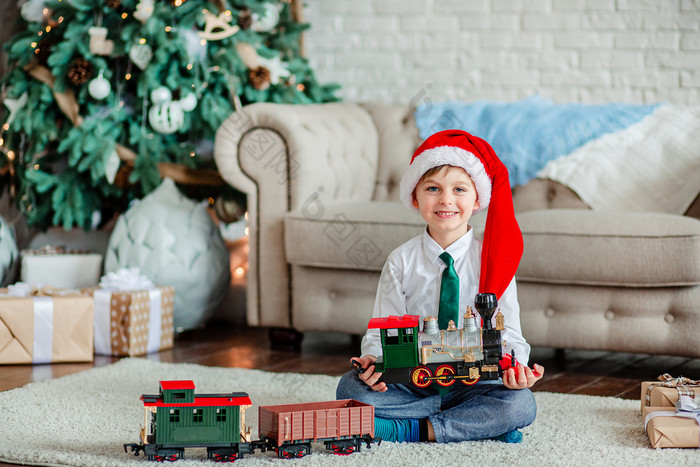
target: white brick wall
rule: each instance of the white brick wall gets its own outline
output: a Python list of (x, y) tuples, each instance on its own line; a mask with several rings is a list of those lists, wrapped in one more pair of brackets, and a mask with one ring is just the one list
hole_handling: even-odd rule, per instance
[(407, 103), (430, 99), (434, 101), (457, 99), (470, 101), (483, 99), (514, 100), (538, 94), (558, 102), (622, 102), (639, 103), (666, 102), (700, 104), (700, 0), (306, 0), (303, 19), (312, 25), (305, 37), (306, 51), (320, 81), (341, 83), (343, 100), (354, 102), (372, 100)]

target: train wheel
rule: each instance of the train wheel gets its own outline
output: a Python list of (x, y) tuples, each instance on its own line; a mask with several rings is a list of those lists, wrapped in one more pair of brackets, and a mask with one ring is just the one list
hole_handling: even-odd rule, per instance
[(414, 369), (411, 374), (411, 380), (414, 385), (420, 388), (426, 388), (431, 384), (431, 380), (429, 379), (432, 375), (430, 369), (424, 366), (419, 366)]
[(452, 366), (448, 365), (441, 365), (436, 369), (435, 374), (436, 377), (446, 378), (444, 379), (437, 379), (436, 381), (439, 385), (447, 387), (453, 385), (455, 381), (453, 377), (455, 375), (455, 371)]
[(208, 457), (216, 462), (235, 462), (238, 458), (238, 453), (227, 452), (229, 453), (223, 452), (212, 451), (208, 453)]
[(298, 445), (292, 446), (281, 447), (276, 450), (279, 458), (284, 458), (288, 459), (295, 458), (300, 458), (308, 453), (306, 448), (302, 445)]
[(333, 445), (332, 448), (333, 453), (339, 455), (348, 455), (354, 452), (355, 452), (355, 447), (351, 446), (341, 446)]
[(461, 379), (462, 383), (466, 385), (473, 385), (479, 381), (480, 380), (480, 376), (478, 376), (474, 379)]

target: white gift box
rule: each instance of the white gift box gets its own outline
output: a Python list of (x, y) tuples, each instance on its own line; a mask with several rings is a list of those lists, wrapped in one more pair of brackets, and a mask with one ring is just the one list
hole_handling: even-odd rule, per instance
[(101, 254), (54, 248), (44, 248), (37, 250), (22, 250), (21, 255), (21, 281), (28, 283), (67, 289), (79, 289), (94, 286), (100, 281), (103, 258)]

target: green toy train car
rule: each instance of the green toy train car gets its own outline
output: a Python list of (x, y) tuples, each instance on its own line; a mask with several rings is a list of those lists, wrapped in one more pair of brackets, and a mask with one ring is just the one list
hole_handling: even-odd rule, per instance
[(141, 451), (149, 460), (172, 461), (183, 457), (185, 448), (206, 447), (208, 458), (220, 461), (230, 461), (252, 452), (250, 444), (250, 434), (245, 427), (245, 410), (252, 405), (248, 394), (241, 392), (225, 394), (194, 394), (195, 387), (193, 381), (161, 381), (159, 395), (143, 395), (141, 399), (144, 405), (144, 425), (140, 434), (141, 444), (124, 444), (125, 451), (129, 449), (137, 456)]

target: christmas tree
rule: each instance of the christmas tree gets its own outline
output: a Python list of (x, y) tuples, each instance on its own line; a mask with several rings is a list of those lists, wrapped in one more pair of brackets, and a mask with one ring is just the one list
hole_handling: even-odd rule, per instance
[(211, 0), (26, 0), (20, 11), (26, 28), (5, 45), (11, 69), (2, 80), (2, 98), (7, 111), (0, 132), (0, 188), (9, 190), (31, 226), (45, 228), (52, 226), (94, 228), (126, 209), (131, 200), (145, 196), (167, 175), (182, 183), (206, 187), (204, 196), (218, 202), (238, 195), (219, 178), (211, 156), (215, 131), (234, 110), (251, 102), (304, 103), (335, 101), (336, 85), (320, 85), (300, 51), (301, 34), (308, 26), (298, 20), (300, 7), (295, 0)]

